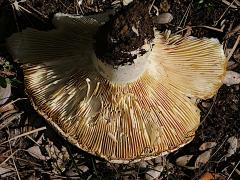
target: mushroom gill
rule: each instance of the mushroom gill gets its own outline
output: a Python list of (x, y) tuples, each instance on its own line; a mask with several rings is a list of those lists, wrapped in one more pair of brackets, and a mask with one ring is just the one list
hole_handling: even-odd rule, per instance
[(221, 81), (225, 73), (226, 61), (221, 44), (213, 39), (199, 39), (191, 37), (183, 37), (166, 33), (155, 32), (153, 41), (145, 43), (142, 48), (147, 51), (143, 55), (134, 50), (138, 57), (129, 64), (122, 64), (115, 66), (99, 59), (95, 53), (94, 46), (95, 42), (94, 38), (98, 29), (107, 19), (106, 17), (94, 16), (87, 17), (62, 14), (56, 14), (54, 18), (56, 29), (46, 32), (31, 29), (27, 29), (10, 37), (7, 42), (10, 51), (15, 59), (20, 59), (23, 68), (26, 92), (34, 107), (48, 122), (54, 126), (61, 135), (81, 149), (90, 153), (104, 158), (109, 161), (117, 163), (126, 163), (143, 159), (149, 159), (177, 149), (192, 140), (199, 125), (200, 118), (199, 109), (190, 101), (189, 97), (208, 98), (215, 94), (221, 85)]

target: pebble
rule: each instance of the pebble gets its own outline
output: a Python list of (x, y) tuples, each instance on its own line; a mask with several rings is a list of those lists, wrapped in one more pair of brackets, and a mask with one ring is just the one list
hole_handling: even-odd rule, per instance
[(143, 160), (139, 162), (138, 161), (138, 165), (139, 167), (144, 169), (147, 168), (148, 164), (146, 161)]
[(153, 168), (153, 169), (146, 172), (145, 177), (146, 180), (152, 180), (156, 179), (160, 177), (161, 173), (163, 170), (163, 166), (157, 166)]
[(165, 24), (170, 23), (173, 19), (173, 15), (170, 13), (162, 13), (157, 16), (153, 17), (153, 22), (157, 24)]
[(230, 137), (227, 141), (230, 145), (229, 150), (228, 148), (228, 153), (224, 156), (229, 157), (236, 153), (238, 145), (238, 139), (235, 137), (234, 136)]

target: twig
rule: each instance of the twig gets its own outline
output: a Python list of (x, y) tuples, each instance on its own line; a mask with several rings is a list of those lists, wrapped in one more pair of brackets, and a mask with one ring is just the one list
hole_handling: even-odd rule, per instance
[[(21, 134), (10, 139), (8, 140), (11, 141), (17, 139), (21, 137), (26, 136), (30, 134), (36, 133), (37, 132), (42, 131), (46, 129), (46, 127), (40, 127), (42, 128), (35, 129), (31, 131)], [(0, 146), (8, 142), (9, 141), (5, 141), (5, 142), (0, 143)]]
[[(19, 180), (21, 180), (17, 167), (15, 162), (14, 155), (12, 155), (11, 160), (12, 158), (13, 164), (15, 169)], [(9, 138), (8, 141), (11, 154), (13, 154), (13, 153), (11, 145)]]
[(204, 121), (205, 121), (212, 110), (216, 102), (217, 96), (216, 94), (213, 99), (213, 102), (210, 108), (205, 116), (201, 122), (200, 125), (202, 125)]
[(197, 26), (189, 26), (180, 30), (174, 33), (177, 34), (178, 34), (183, 31), (189, 29), (189, 27), (192, 28), (205, 28), (216, 31), (221, 32), (223, 32), (223, 28), (219, 29), (219, 28), (212, 27), (204, 25), (201, 25)]
[(13, 114), (5, 119), (4, 120), (0, 125), (0, 130), (1, 130), (7, 126), (13, 121), (16, 119), (20, 119), (21, 115), (25, 112), (19, 112), (21, 113), (17, 113)]
[(13, 114), (18, 112), (19, 111), (15, 109), (11, 109), (13, 110), (10, 110), (4, 113), (0, 118), (0, 120), (2, 120), (9, 117)]
[(190, 11), (190, 10), (193, 0), (192, 0), (188, 6), (186, 11), (178, 26), (176, 27), (181, 27), (182, 22), (184, 21), (184, 25), (183, 25), (184, 27), (189, 13)]
[(226, 0), (222, 0), (223, 3), (231, 7), (232, 8), (236, 9), (237, 7)]
[(240, 35), (238, 35), (238, 37), (232, 49), (231, 50), (231, 51), (228, 56), (227, 59), (228, 60), (231, 58), (238, 45), (240, 41)]
[(0, 167), (4, 164), (10, 159), (11, 159), (11, 157), (17, 153), (17, 152), (21, 150), (19, 149), (18, 148), (15, 152), (11, 153), (12, 154), (8, 157), (2, 162), (1, 161)]
[[(222, 148), (223, 144), (227, 141), (228, 137), (229, 136), (227, 136), (222, 143), (218, 148), (210, 157), (207, 163), (204, 167), (202, 171), (201, 173), (200, 171), (200, 174), (204, 174), (202, 173), (205, 172), (205, 171), (207, 167), (207, 166), (212, 158), (214, 156), (215, 156), (216, 153)], [(198, 177), (196, 176), (192, 179), (194, 180)]]
[(240, 163), (240, 161), (239, 161), (234, 168), (227, 179), (228, 180), (229, 180), (233, 173), (236, 169), (237, 167)]
[(153, 0), (149, 8), (149, 16), (151, 14), (151, 10), (154, 5), (155, 1), (156, 0)]
[[(238, 32), (240, 32), (240, 23), (239, 25), (235, 27), (232, 31), (227, 34), (227, 37), (230, 37), (234, 34)], [(230, 24), (233, 25), (233, 24), (234, 23)]]
[(4, 109), (8, 106), (18, 101), (22, 100), (26, 100), (28, 98), (17, 98), (17, 99), (6, 104), (0, 107), (0, 111), (1, 113), (2, 109)]
[(235, 0), (232, 1), (232, 2), (226, 9), (220, 17), (214, 24), (213, 26), (216, 26), (218, 23), (223, 17), (229, 9), (231, 6), (235, 1)]

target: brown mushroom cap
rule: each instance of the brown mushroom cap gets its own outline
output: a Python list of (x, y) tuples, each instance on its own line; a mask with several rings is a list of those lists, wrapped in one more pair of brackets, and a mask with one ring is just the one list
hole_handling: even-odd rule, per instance
[(45, 32), (28, 29), (13, 35), (8, 41), (8, 45), (12, 54), (24, 63), (23, 67), (26, 91), (35, 109), (68, 140), (80, 148), (90, 153), (104, 158), (112, 162), (125, 163), (142, 159), (149, 159), (179, 148), (192, 140), (199, 123), (200, 117), (198, 108), (190, 101), (189, 97), (206, 98), (211, 97), (219, 88), (225, 72), (226, 62), (222, 47), (215, 39), (198, 39), (191, 37), (184, 38), (180, 36), (157, 33), (152, 50), (148, 58), (149, 62), (143, 74), (136, 81), (120, 84), (116, 83), (102, 77), (93, 65), (92, 59), (96, 58), (93, 47), (94, 37), (98, 27), (104, 22), (103, 18), (74, 17), (66, 15), (58, 15), (55, 19), (56, 30)]

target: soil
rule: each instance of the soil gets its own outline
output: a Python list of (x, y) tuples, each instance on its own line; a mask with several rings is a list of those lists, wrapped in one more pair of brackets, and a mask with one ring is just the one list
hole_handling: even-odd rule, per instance
[(121, 10), (111, 17), (109, 21), (99, 29), (96, 35), (96, 54), (98, 58), (107, 63), (115, 66), (133, 63), (133, 60), (137, 58), (137, 55), (132, 55), (130, 51), (138, 50), (141, 52), (141, 56), (147, 52), (141, 47), (147, 42), (149, 43), (154, 37), (153, 26), (152, 18), (149, 16), (148, 9), (149, 3), (139, 2), (137, 1), (136, 3), (132, 3)]
[[(15, 119), (6, 127), (0, 129), (0, 179), (36, 179), (145, 179), (147, 172), (153, 169), (160, 164), (164, 168), (159, 179), (200, 179), (207, 171), (221, 176), (222, 179), (239, 179), (240, 170), (239, 161), (240, 153), (239, 148), (231, 157), (227, 158), (225, 156), (228, 152), (230, 145), (227, 140), (231, 137), (236, 137), (240, 143), (240, 84), (230, 86), (223, 85), (215, 96), (211, 99), (200, 101), (198, 105), (201, 111), (201, 124), (196, 133), (194, 140), (189, 144), (163, 158), (165, 160), (158, 163), (157, 159), (144, 162), (147, 166), (143, 166), (139, 163), (136, 164), (120, 165), (111, 164), (105, 161), (80, 150), (64, 140), (35, 112), (28, 100), (19, 100), (15, 105), (15, 110), (19, 112), (24, 112), (20, 117)], [(168, 12), (172, 14), (174, 18), (169, 24), (154, 24), (155, 27), (161, 31), (169, 29), (174, 33), (180, 34), (184, 36), (191, 35), (199, 38), (204, 37), (215, 37), (224, 45), (225, 53), (233, 48), (236, 41), (240, 33), (238, 29), (240, 25), (240, 7), (232, 8), (221, 1), (217, 0), (201, 0), (197, 1), (187, 0), (155, 0), (154, 3), (155, 8), (149, 9), (153, 18), (157, 13)], [(54, 28), (51, 24), (51, 18), (53, 13), (60, 12), (74, 14), (92, 14), (102, 12), (111, 8), (127, 8), (113, 0), (106, 1), (102, 0), (97, 1), (85, 0), (79, 5), (73, 0), (66, 1), (56, 0), (29, 0), (18, 4), (27, 9), (16, 12), (12, 5), (12, 1), (4, 0), (0, 0), (0, 56), (5, 59), (11, 66), (11, 70), (16, 74), (14, 77), (8, 76), (12, 81), (16, 78), (17, 82), (12, 86), (12, 95), (8, 101), (15, 100), (19, 98), (27, 98), (24, 91), (23, 75), (19, 64), (13, 61), (3, 44), (4, 40), (13, 33), (21, 30), (27, 27), (33, 27), (37, 29), (46, 30)], [(142, 16), (136, 13), (123, 10), (123, 14), (128, 13), (128, 17), (134, 18), (131, 22), (124, 18), (112, 18), (111, 24), (106, 24), (109, 31), (105, 32), (105, 36), (116, 38), (121, 38), (120, 44), (123, 43), (123, 50), (131, 50), (142, 46), (142, 40), (146, 39), (151, 40), (152, 37), (151, 32), (147, 35), (138, 37), (133, 33), (131, 27)], [(32, 148), (41, 137), (43, 137), (43, 142), (40, 147), (42, 153), (45, 154), (47, 147), (52, 142), (59, 149), (66, 146), (69, 157), (68, 161), (62, 160), (62, 153), (58, 154), (57, 158), (52, 157), (46, 160), (42, 160), (33, 156), (27, 152), (28, 148)], [(204, 152), (199, 150), (200, 145), (207, 142), (216, 142), (217, 145), (211, 149), (212, 153), (210, 160), (198, 168), (194, 168), (195, 160)], [(108, 51), (119, 52), (112, 43), (105, 42), (106, 51), (97, 55), (109, 63), (115, 65), (125, 63), (125, 61), (119, 61), (119, 58), (113, 58), (113, 61), (108, 60), (106, 53)], [(240, 72), (240, 45), (238, 44), (236, 49), (230, 59), (235, 65), (229, 66), (228, 70)], [(38, 128), (43, 126), (47, 126), (46, 130), (27, 136), (23, 136), (10, 143), (1, 144), (4, 142), (10, 142), (9, 138), (17, 136)], [(193, 158), (189, 161), (185, 167), (177, 165), (176, 159), (185, 155), (193, 155)], [(146, 15), (146, 22), (149, 18), (150, 25), (140, 27), (139, 31), (150, 32), (142, 27), (151, 27), (152, 25), (148, 15)], [(11, 169), (10, 173), (1, 174), (2, 167)], [(121, 31), (126, 24), (128, 31), (121, 35)], [(3, 117), (1, 112), (0, 127), (2, 127)], [(138, 11), (140, 12), (144, 11), (148, 12), (147, 8), (143, 8)], [(133, 38), (130, 43), (128, 37), (133, 34)], [(82, 167), (84, 164), (89, 169), (85, 171)], [(134, 44), (137, 39), (140, 42)], [(0, 70), (2, 70), (2, 64), (0, 64)], [(101, 48), (96, 45), (97, 50)], [(3, 167), (2, 163), (6, 160)], [(129, 43), (133, 45), (128, 47)]]

